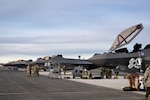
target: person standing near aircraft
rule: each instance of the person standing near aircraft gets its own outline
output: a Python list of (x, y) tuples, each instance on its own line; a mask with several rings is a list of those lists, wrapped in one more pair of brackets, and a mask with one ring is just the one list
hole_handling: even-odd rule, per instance
[(112, 70), (109, 68), (105, 68), (106, 72), (106, 77), (107, 79), (111, 79), (112, 77)]
[(62, 66), (64, 73), (65, 76), (66, 74), (66, 66), (64, 65)]
[(126, 75), (125, 78), (126, 80), (127, 78), (129, 82), (129, 86), (123, 88), (124, 91), (137, 91), (138, 90), (135, 84), (136, 78), (136, 74), (132, 73), (130, 73)]
[(132, 73), (129, 73), (126, 77), (127, 80), (128, 78), (131, 90), (136, 90), (135, 82), (136, 78), (136, 75)]
[(30, 77), (31, 75), (31, 66), (29, 64), (27, 67), (27, 76)]
[(88, 75), (89, 77), (87, 69), (83, 67), (82, 76), (83, 79), (85, 79), (89, 78)]
[(144, 74), (144, 85), (146, 88), (146, 93), (143, 100), (148, 100), (148, 97), (150, 93), (150, 64), (149, 64)]
[(34, 65), (33, 68), (33, 76), (36, 76), (36, 65)]
[(105, 70), (103, 67), (100, 67), (100, 78), (103, 79), (104, 78)]
[(34, 73), (34, 76), (38, 76), (39, 78), (39, 67), (37, 63), (36, 66), (35, 64), (33, 69)]
[(37, 63), (36, 67), (36, 71), (38, 78), (39, 76), (39, 65)]
[(141, 91), (145, 91), (146, 89), (144, 85), (144, 76), (140, 75), (139, 77), (138, 75), (138, 90)]
[(118, 79), (119, 71), (119, 67), (117, 66), (114, 70), (114, 79)]

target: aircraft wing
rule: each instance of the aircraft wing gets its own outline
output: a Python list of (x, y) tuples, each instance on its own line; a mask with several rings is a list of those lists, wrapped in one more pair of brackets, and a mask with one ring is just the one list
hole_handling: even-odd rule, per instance
[(81, 65), (82, 65), (88, 69), (92, 69), (93, 68), (94, 70), (95, 66), (96, 65), (92, 65), (94, 64), (87, 60), (76, 59), (66, 58), (62, 57), (62, 55), (58, 55), (56, 56), (51, 57), (51, 59), (50, 59), (45, 62), (45, 66), (55, 66), (57, 69), (58, 65), (60, 68), (60, 64), (61, 66), (64, 65), (66, 66), (64, 67), (68, 70), (73, 70), (74, 68), (75, 67)]
[(28, 60), (30, 61), (18, 61), (20, 62), (16, 61), (9, 62), (5, 64), (3, 65), (5, 66), (12, 66), (21, 67), (25, 67), (33, 61)]
[(127, 44), (131, 42), (139, 33), (139, 31), (140, 33), (143, 28), (143, 25), (142, 24), (138, 24), (138, 25), (133, 26), (125, 30), (118, 35), (114, 42), (109, 50), (112, 51)]
[(86, 60), (76, 59), (63, 58), (63, 57), (56, 56), (56, 57), (51, 58), (50, 62), (57, 63), (69, 64), (78, 65), (91, 65), (92, 63)]

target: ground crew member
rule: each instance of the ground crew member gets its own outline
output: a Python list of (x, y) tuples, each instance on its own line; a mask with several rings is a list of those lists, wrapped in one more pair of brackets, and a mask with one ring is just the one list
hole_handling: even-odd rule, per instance
[(36, 73), (39, 78), (39, 67), (37, 63), (36, 68)]
[(38, 76), (39, 78), (39, 67), (37, 63), (36, 66), (35, 64), (33, 69), (34, 73), (34, 76)]
[(66, 74), (66, 66), (64, 65), (62, 66), (64, 73), (65, 76)]
[(150, 93), (150, 64), (149, 64), (144, 74), (144, 85), (146, 88), (146, 93), (143, 100), (148, 100), (148, 97)]
[(132, 90), (136, 90), (135, 82), (136, 76), (135, 74), (129, 73), (126, 77), (129, 81), (130, 89)]
[(114, 70), (114, 79), (118, 79), (119, 71), (119, 67), (116, 67)]
[(100, 67), (100, 78), (103, 79), (104, 78), (105, 70), (103, 67)]
[(85, 79), (89, 78), (88, 77), (88, 72), (86, 68), (83, 68), (82, 74), (82, 78)]
[(36, 65), (34, 65), (33, 68), (33, 76), (36, 76)]
[(107, 79), (111, 79), (112, 75), (112, 70), (108, 68), (106, 68), (106, 77)]
[(88, 73), (89, 79), (92, 79), (92, 74), (89, 70)]
[(138, 78), (138, 90), (141, 91), (145, 91), (146, 89), (144, 85), (144, 77), (140, 75)]
[(27, 76), (30, 77), (31, 75), (31, 66), (29, 64), (27, 67)]

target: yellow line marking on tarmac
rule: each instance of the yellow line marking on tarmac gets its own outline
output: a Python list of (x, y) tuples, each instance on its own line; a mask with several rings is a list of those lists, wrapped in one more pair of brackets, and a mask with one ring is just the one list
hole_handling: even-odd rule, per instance
[[(98, 93), (106, 93), (111, 91), (47, 91), (46, 93), (46, 91), (43, 93), (50, 94), (85, 94)], [(25, 95), (34, 94), (32, 92), (30, 93), (22, 92), (18, 93), (20, 92), (14, 92), (12, 93), (0, 93), (0, 96), (15, 95)], [(113, 91), (113, 93), (118, 93), (121, 91)]]
[(77, 93), (75, 94), (82, 93), (89, 93), (87, 92), (48, 92), (48, 94), (70, 94)]
[[(47, 92), (47, 94), (74, 94), (72, 93), (78, 94), (82, 94), (80, 93), (85, 94), (86, 94), (90, 93), (91, 95), (91, 91), (80, 91), (82, 92), (78, 91), (80, 92), (76, 91), (57, 91), (59, 92), (55, 91), (51, 91), (53, 92)], [(92, 91), (92, 93), (99, 93), (104, 92), (102, 93), (106, 92), (106, 93), (111, 91)], [(114, 91), (112, 92), (118, 93), (121, 91)]]
[(3, 95), (25, 95), (30, 93), (19, 93), (15, 92), (17, 93), (0, 93), (1, 97)]

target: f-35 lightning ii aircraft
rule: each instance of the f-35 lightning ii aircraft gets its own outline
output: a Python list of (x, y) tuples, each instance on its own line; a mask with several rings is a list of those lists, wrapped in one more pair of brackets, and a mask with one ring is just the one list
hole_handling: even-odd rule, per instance
[(127, 48), (125, 48), (117, 49), (127, 44), (136, 37), (143, 28), (143, 26), (142, 24), (138, 24), (138, 25), (133, 26), (125, 30), (119, 34), (112, 45), (110, 49), (110, 52), (102, 54), (96, 54), (92, 57), (88, 59), (89, 61), (98, 66), (112, 68), (120, 67), (118, 68), (122, 71), (133, 73), (138, 73), (144, 72), (147, 66), (150, 62), (150, 44), (144, 47), (146, 48), (142, 49), (141, 48), (142, 45), (137, 43), (137, 44), (134, 45), (134, 50), (132, 52), (128, 52)]
[(92, 63), (86, 60), (78, 59), (65, 58), (61, 55), (56, 55), (58, 56), (54, 56), (49, 59), (51, 60), (47, 60), (45, 63), (45, 66), (50, 66), (48, 67), (53, 66), (61, 66), (65, 65), (66, 68), (64, 69), (68, 70), (72, 70), (75, 68), (73, 67), (82, 66), (86, 68), (86, 69), (90, 69), (97, 68), (97, 66), (96, 66)]
[(11, 69), (16, 70), (19, 68), (26, 68), (28, 64), (32, 63), (34, 61), (30, 60), (17, 60), (19, 61), (15, 61), (9, 62), (5, 64), (2, 65), (5, 66)]

